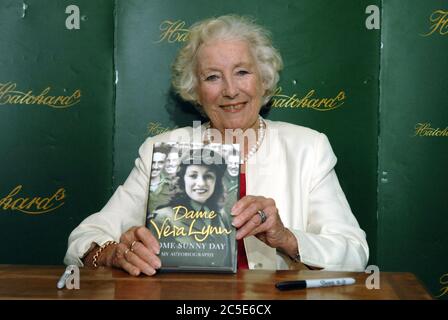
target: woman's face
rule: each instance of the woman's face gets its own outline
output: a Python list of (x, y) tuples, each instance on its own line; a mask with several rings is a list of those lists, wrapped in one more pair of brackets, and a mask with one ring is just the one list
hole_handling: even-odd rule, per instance
[(185, 190), (188, 196), (193, 200), (199, 203), (205, 203), (213, 194), (215, 189), (216, 179), (216, 174), (212, 171), (206, 166), (198, 165), (191, 165), (187, 167), (184, 178), (185, 186)]
[(244, 130), (258, 127), (257, 121), (259, 112), (262, 105), (265, 90), (254, 58), (246, 41), (238, 40), (216, 40), (200, 45), (197, 55), (197, 72), (198, 84), (197, 89), (198, 101), (203, 107), (213, 126), (219, 130), (240, 128)]

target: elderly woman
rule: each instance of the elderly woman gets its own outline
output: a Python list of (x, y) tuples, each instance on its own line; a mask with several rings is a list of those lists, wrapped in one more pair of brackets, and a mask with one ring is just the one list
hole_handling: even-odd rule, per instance
[[(279, 78), (278, 73), (282, 66), (281, 56), (273, 46), (265, 30), (247, 19), (236, 16), (223, 16), (200, 22), (192, 26), (188, 43), (181, 49), (173, 67), (173, 85), (182, 98), (195, 104), (211, 121), (203, 126), (203, 140), (224, 140), (232, 132), (232, 139), (243, 143), (241, 149), (243, 162), (240, 167), (241, 199), (232, 207), (233, 224), (237, 229), (239, 252), (238, 263), (243, 269), (246, 258), (249, 269), (285, 269), (305, 266), (330, 270), (363, 271), (368, 260), (368, 247), (365, 236), (352, 213), (334, 170), (336, 159), (326, 135), (304, 127), (262, 119), (259, 114), (261, 109), (271, 98)], [(153, 144), (162, 141), (191, 141), (194, 135), (193, 127), (185, 127), (149, 139), (140, 147), (140, 155), (131, 174), (101, 211), (85, 219), (71, 234), (65, 263), (92, 266), (112, 266), (123, 269), (133, 275), (146, 274), (152, 276), (160, 266), (158, 241), (144, 225)]]

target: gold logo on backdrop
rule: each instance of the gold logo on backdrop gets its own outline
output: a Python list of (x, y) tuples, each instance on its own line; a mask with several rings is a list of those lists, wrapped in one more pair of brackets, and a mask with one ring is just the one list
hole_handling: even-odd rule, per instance
[(310, 90), (304, 97), (299, 97), (297, 94), (289, 95), (282, 94), (282, 88), (278, 87), (275, 91), (272, 100), (272, 106), (276, 108), (310, 108), (319, 111), (328, 111), (333, 110), (340, 107), (344, 102), (346, 96), (344, 91), (340, 91), (335, 97), (329, 98), (319, 98), (315, 97), (315, 90)]
[(0, 83), (0, 105), (13, 104), (20, 104), (45, 105), (52, 108), (67, 108), (72, 106), (80, 102), (81, 95), (81, 91), (78, 89), (74, 91), (71, 95), (62, 95), (56, 96), (50, 94), (51, 88), (52, 87), (48, 87), (41, 91), (40, 93), (36, 94), (31, 90), (24, 92), (17, 90), (17, 84), (12, 82), (3, 83), (5, 84)]
[(167, 41), (168, 43), (183, 42), (187, 41), (189, 36), (189, 29), (185, 28), (186, 22), (181, 20), (172, 21), (166, 20), (160, 24), (159, 28), (161, 32), (160, 39), (156, 42), (159, 43), (163, 41)]
[(444, 128), (445, 129), (435, 128), (431, 127), (431, 123), (427, 122), (425, 123), (417, 123), (415, 126), (415, 132), (414, 136), (429, 137), (448, 137), (448, 127)]
[(167, 132), (172, 130), (178, 128), (177, 126), (173, 128), (161, 126), (163, 125), (159, 122), (150, 122), (148, 125), (148, 131), (149, 135), (153, 136)]
[(441, 10), (437, 10), (433, 12), (429, 18), (430, 22), (430, 30), (427, 34), (422, 34), (422, 36), (426, 37), (431, 35), (437, 32), (441, 35), (445, 35), (448, 34), (448, 11)]
[(445, 286), (440, 289), (441, 293), (441, 294), (435, 297), (439, 298), (447, 294), (448, 292), (448, 273), (447, 273), (441, 276), (439, 281), (441, 285), (443, 285)]
[(55, 210), (64, 205), (65, 193), (65, 188), (59, 188), (53, 195), (46, 197), (24, 197), (20, 194), (22, 190), (22, 185), (18, 185), (6, 196), (0, 199), (0, 209), (4, 210), (19, 211), (27, 214), (36, 215), (50, 212)]

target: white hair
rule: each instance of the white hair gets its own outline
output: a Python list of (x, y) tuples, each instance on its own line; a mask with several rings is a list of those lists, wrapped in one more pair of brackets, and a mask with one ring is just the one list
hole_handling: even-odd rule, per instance
[(266, 90), (264, 97), (263, 104), (266, 104), (272, 96), (279, 80), (279, 71), (283, 68), (283, 63), (278, 50), (274, 48), (271, 41), (269, 32), (262, 27), (256, 24), (250, 18), (234, 15), (227, 15), (216, 18), (211, 18), (196, 23), (190, 28), (189, 39), (185, 46), (180, 50), (174, 62), (172, 72), (172, 85), (177, 92), (184, 100), (192, 102), (197, 106), (197, 96), (196, 89), (198, 82), (196, 71), (196, 58), (197, 52), (201, 44), (214, 40), (242, 40), (247, 42), (253, 55), (264, 86)]

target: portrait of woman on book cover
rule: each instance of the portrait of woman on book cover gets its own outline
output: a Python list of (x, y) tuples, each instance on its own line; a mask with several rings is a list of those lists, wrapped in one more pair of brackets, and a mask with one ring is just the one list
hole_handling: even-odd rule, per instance
[[(227, 203), (234, 204), (238, 199), (232, 195), (234, 199), (226, 194), (226, 189), (238, 187), (235, 180), (236, 186), (225, 185), (224, 178), (228, 168), (223, 156), (218, 151), (207, 148), (199, 149), (183, 150), (183, 157), (178, 169), (176, 182), (178, 191), (166, 205), (159, 205), (151, 212), (152, 202), (160, 203), (157, 193), (150, 192), (148, 203), (148, 218), (147, 225), (161, 243), (162, 258), (166, 266), (171, 267), (182, 265), (207, 267), (220, 266), (228, 264), (232, 265), (231, 259), (235, 250), (235, 231), (232, 225), (230, 211), (225, 209)], [(201, 257), (205, 259), (192, 259)], [(165, 250), (166, 256), (162, 256)]]

